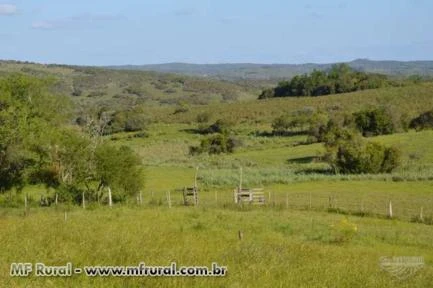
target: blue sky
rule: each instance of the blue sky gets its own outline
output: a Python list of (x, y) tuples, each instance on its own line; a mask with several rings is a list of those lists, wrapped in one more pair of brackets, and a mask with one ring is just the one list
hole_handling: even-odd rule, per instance
[(0, 59), (25, 60), (46, 63), (58, 63), (84, 65), (150, 64), (172, 62), (211, 63), (294, 63), (315, 62), (319, 63), (349, 61), (359, 57), (377, 60), (433, 60), (433, 0), (368, 0), (360, 1), (326, 0), (293, 1), (289, 0), (136, 0), (111, 1), (91, 0), (42, 0), (38, 1), (20, 0), (0, 1)]

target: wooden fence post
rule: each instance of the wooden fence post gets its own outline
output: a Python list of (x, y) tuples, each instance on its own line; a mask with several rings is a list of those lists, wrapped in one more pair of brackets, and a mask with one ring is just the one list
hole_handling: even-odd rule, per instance
[(24, 197), (24, 207), (25, 205), (24, 215), (27, 215), (28, 207), (28, 199), (27, 192)]
[(57, 207), (58, 203), (58, 193), (56, 193), (55, 198), (55, 204)]
[(109, 206), (111, 209), (112, 205), (112, 192), (110, 187), (108, 186), (107, 190), (108, 189)]
[(243, 178), (242, 180), (243, 176), (243, 170), (241, 166), (240, 169), (240, 178), (239, 187), (239, 191), (242, 191), (242, 186)]
[(141, 189), (139, 195), (139, 200), (141, 206), (143, 204), (142, 193)]
[(389, 218), (393, 218), (393, 213), (392, 202), (393, 201), (389, 200), (388, 211), (388, 216)]
[(82, 194), (82, 208), (85, 209), (86, 208), (85, 203), (85, 195), (83, 191)]
[(423, 207), (421, 207), (420, 210), (420, 217), (419, 215), (420, 221), (424, 222), (422, 221), (424, 221), (423, 212)]

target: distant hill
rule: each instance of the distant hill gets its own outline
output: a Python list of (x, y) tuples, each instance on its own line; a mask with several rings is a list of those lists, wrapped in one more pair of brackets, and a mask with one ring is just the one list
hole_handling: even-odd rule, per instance
[[(174, 73), (193, 76), (207, 77), (231, 81), (242, 80), (270, 80), (291, 78), (296, 75), (312, 72), (314, 69), (321, 70), (326, 70), (336, 63), (324, 64), (314, 64), (310, 63), (304, 64), (198, 64), (176, 63), (169, 63), (165, 64), (145, 65), (137, 65), (114, 66), (106, 67), (113, 69), (139, 70), (144, 71), (152, 71), (168, 73)], [(374, 61), (366, 59), (358, 59), (347, 63), (350, 66), (355, 69), (367, 72), (378, 73), (396, 76), (408, 76), (412, 75), (433, 76), (433, 61), (412, 61), (408, 62), (396, 61)]]
[(54, 92), (70, 96), (80, 107), (86, 107), (90, 105), (116, 107), (130, 107), (137, 104), (143, 104), (147, 106), (171, 106), (202, 105), (221, 102), (231, 102), (246, 99), (255, 99), (261, 90), (261, 86), (256, 87), (249, 82), (237, 83), (205, 78), (146, 71), (126, 70), (116, 70), (97, 67), (84, 67), (52, 64), (48, 65), (27, 62), (13, 61), (0, 61), (0, 77), (16, 72), (39, 77), (49, 77), (55, 79)]

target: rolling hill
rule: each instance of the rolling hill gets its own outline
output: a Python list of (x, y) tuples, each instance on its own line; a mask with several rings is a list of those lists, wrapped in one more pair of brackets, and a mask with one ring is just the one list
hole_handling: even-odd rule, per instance
[[(106, 68), (122, 70), (130, 70), (153, 71), (168, 73), (174, 73), (194, 76), (207, 77), (231, 81), (243, 79), (256, 80), (266, 80), (291, 78), (296, 75), (312, 72), (314, 69), (321, 70), (326, 70), (336, 63), (322, 64), (312, 64), (314, 63), (301, 64), (206, 64), (169, 63), (165, 64), (147, 65), (139, 65), (111, 66)], [(425, 76), (433, 76), (433, 61), (412, 61), (408, 62), (396, 61), (374, 61), (366, 59), (358, 59), (348, 63), (352, 68), (367, 72), (398, 76), (420, 75)]]

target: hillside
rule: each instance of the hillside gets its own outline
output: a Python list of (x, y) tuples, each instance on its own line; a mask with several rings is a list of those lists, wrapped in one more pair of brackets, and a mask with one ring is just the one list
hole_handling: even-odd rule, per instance
[[(199, 64), (177, 63), (166, 63), (168, 64), (145, 65), (139, 65), (111, 66), (107, 68), (123, 70), (124, 69), (131, 70), (152, 71), (181, 74), (193, 76), (207, 77), (226, 80), (252, 79), (259, 80), (266, 80), (290, 78), (296, 75), (312, 72), (314, 69), (321, 70), (326, 70), (331, 68), (334, 63), (324, 64), (315, 64), (311, 63), (303, 64)], [(398, 76), (420, 75), (429, 76), (433, 76), (433, 61), (412, 61), (408, 62), (396, 61), (375, 61), (364, 59), (358, 59), (348, 63), (352, 68), (367, 72)]]
[(55, 81), (54, 92), (71, 96), (74, 102), (82, 106), (93, 104), (100, 106), (116, 106), (116, 108), (138, 104), (146, 104), (146, 106), (199, 105), (222, 102), (230, 102), (243, 99), (252, 99), (256, 98), (260, 90), (246, 83), (242, 84), (194, 77), (143, 71), (113, 70), (101, 68), (58, 65), (46, 65), (33, 63), (10, 61), (0, 61), (0, 76), (15, 72), (23, 73), (28, 75), (40, 77), (52, 77)]

